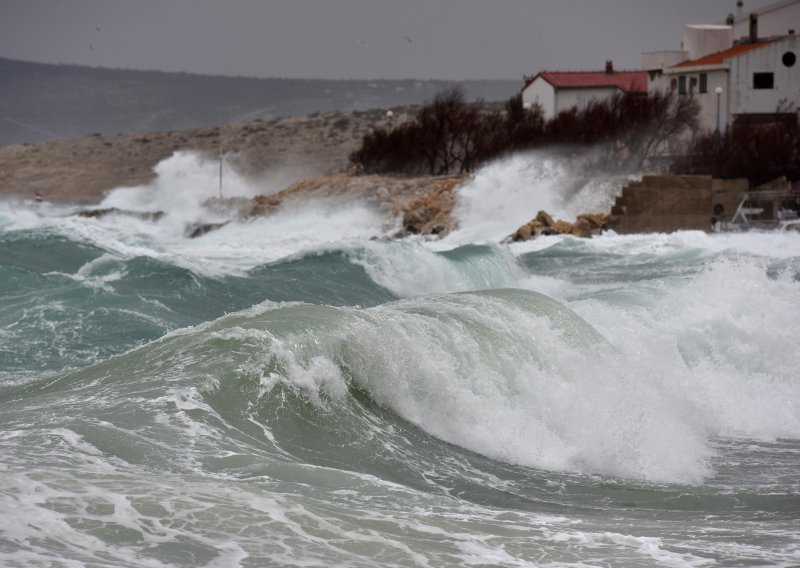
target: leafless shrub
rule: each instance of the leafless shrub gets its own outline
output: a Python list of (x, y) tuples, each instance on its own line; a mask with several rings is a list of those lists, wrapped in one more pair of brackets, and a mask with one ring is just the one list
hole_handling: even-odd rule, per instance
[(720, 178), (747, 178), (755, 186), (782, 176), (792, 180), (800, 180), (800, 133), (796, 113), (777, 112), (770, 117), (759, 117), (759, 120), (737, 119), (726, 132), (703, 132), (693, 137), (671, 165), (671, 170), (678, 174), (705, 174)]
[(668, 93), (656, 93), (648, 95), (622, 94), (591, 103), (583, 109), (575, 108), (562, 112), (549, 122), (545, 121), (541, 107), (524, 108), (521, 95), (512, 96), (502, 111), (489, 111), (482, 102), (467, 103), (461, 91), (454, 89), (440, 94), (431, 102), (418, 110), (414, 120), (400, 125), (391, 130), (377, 129), (364, 136), (361, 147), (350, 155), (350, 159), (360, 170), (369, 173), (396, 173), (440, 175), (472, 171), (483, 163), (504, 154), (526, 149), (557, 145), (584, 148), (589, 145), (602, 146), (605, 150), (599, 154), (607, 169), (626, 170), (637, 168), (697, 125), (698, 105), (692, 99)]

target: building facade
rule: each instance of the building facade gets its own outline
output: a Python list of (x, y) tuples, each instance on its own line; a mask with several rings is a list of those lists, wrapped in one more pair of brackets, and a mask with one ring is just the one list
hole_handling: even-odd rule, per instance
[(729, 16), (734, 41), (740, 41), (751, 37), (754, 31), (760, 38), (775, 38), (800, 33), (800, 0), (783, 0), (759, 9), (751, 11), (745, 10), (744, 2), (740, 0), (737, 4), (737, 11), (735, 15)]
[(574, 108), (582, 109), (593, 102), (603, 100), (617, 93), (647, 93), (647, 74), (642, 71), (615, 71), (612, 62), (608, 61), (604, 71), (544, 71), (532, 77), (527, 77), (522, 92), (523, 104), (527, 109), (539, 104), (546, 120), (552, 119), (561, 112)]
[(700, 105), (700, 128), (724, 131), (736, 120), (772, 119), (776, 112), (789, 112), (793, 107), (795, 114), (800, 105), (800, 44), (794, 32), (796, 27), (800, 32), (800, 0), (786, 0), (746, 14), (741, 0), (738, 3), (737, 15), (729, 15), (725, 25), (685, 25), (681, 51), (662, 51), (642, 54), (642, 66), (648, 74), (648, 91), (674, 91), (680, 96), (694, 97)]

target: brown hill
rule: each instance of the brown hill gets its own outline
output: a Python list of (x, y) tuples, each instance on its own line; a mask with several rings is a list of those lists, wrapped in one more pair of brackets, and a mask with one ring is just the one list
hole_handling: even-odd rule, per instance
[(68, 140), (56, 140), (38, 144), (0, 146), (0, 197), (30, 199), (39, 191), (47, 200), (56, 202), (95, 203), (100, 201), (106, 192), (117, 187), (140, 185), (152, 180), (154, 166), (177, 151), (184, 150), (200, 151), (215, 159), (221, 151), (244, 173), (257, 174), (274, 167), (307, 168), (320, 175), (340, 174), (349, 168), (348, 155), (359, 145), (363, 135), (373, 128), (387, 125), (389, 120), (404, 120), (415, 107), (393, 108), (393, 116), (389, 118), (384, 110), (317, 113), (301, 117), (288, 117), (269, 121), (255, 120), (250, 122), (190, 130), (111, 136), (94, 135)]

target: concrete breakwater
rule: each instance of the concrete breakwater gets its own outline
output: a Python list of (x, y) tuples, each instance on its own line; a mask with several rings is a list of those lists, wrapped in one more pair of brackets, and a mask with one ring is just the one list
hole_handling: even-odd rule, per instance
[(679, 230), (711, 230), (715, 220), (730, 220), (749, 185), (746, 179), (723, 180), (705, 176), (673, 176), (647, 175), (640, 180), (632, 182), (625, 186), (612, 207), (608, 227), (618, 233), (625, 234), (655, 232), (671, 232)]
[(715, 229), (735, 226), (743, 228), (750, 226), (775, 227), (779, 221), (788, 217), (796, 218), (800, 209), (800, 192), (784, 176), (751, 189), (747, 179), (715, 179), (709, 176), (666, 176), (650, 175), (626, 185), (612, 207), (608, 227), (620, 234), (693, 230), (711, 231)]

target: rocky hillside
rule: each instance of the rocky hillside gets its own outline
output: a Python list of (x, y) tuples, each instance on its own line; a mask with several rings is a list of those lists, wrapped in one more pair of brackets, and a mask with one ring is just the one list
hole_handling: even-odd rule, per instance
[(70, 140), (56, 140), (38, 144), (0, 146), (0, 197), (30, 199), (39, 191), (48, 201), (61, 202), (93, 203), (101, 200), (105, 192), (116, 187), (138, 185), (152, 180), (154, 166), (178, 150), (200, 151), (216, 158), (220, 151), (244, 173), (258, 174), (273, 167), (305, 169), (312, 175), (327, 175), (345, 172), (349, 168), (348, 155), (359, 145), (364, 134), (373, 128), (385, 126), (391, 121), (405, 120), (415, 108), (394, 108), (390, 118), (385, 110), (316, 113), (301, 117), (289, 117), (266, 121), (259, 119), (242, 123), (189, 130), (108, 136), (98, 134)]

